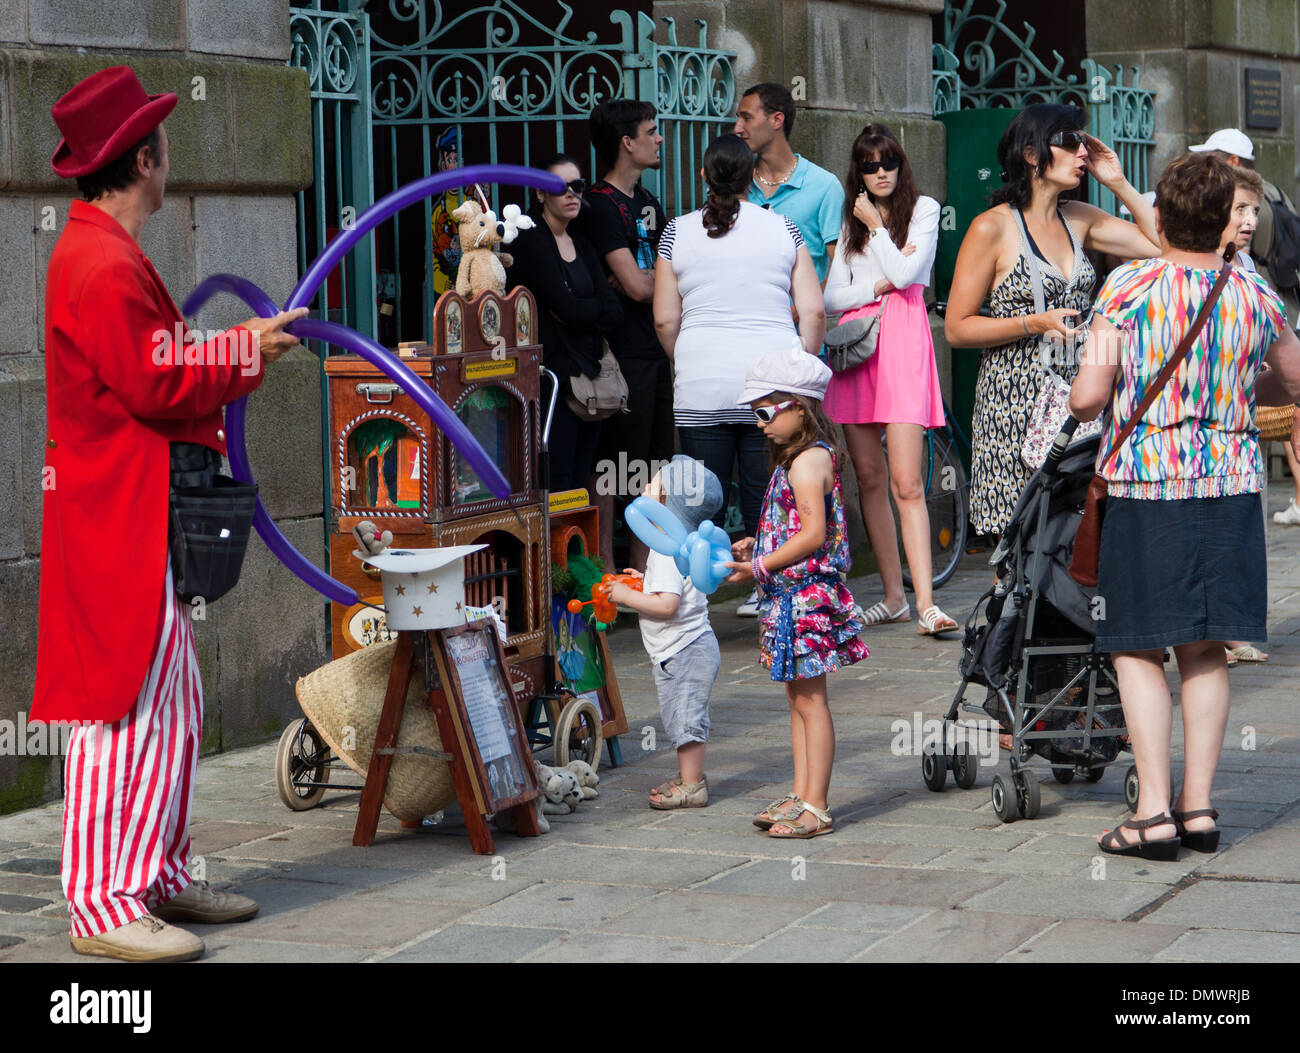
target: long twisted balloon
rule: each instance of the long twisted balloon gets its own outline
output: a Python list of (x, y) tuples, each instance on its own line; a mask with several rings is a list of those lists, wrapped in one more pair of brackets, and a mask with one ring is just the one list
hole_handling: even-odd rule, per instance
[[(283, 309), (290, 310), (310, 304), (322, 283), (357, 242), (381, 222), (402, 209), (429, 197), (470, 183), (493, 182), (532, 187), (560, 195), (565, 189), (564, 181), (551, 172), (511, 165), (480, 165), (432, 175), (399, 188), (364, 211), (354, 225), (332, 241), (305, 272)], [(398, 358), (364, 335), (339, 324), (303, 318), (285, 328), (299, 338), (320, 340), (359, 354), (399, 385), (434, 421), (497, 498), (510, 494), (510, 483), (456, 414)], [(317, 568), (291, 544), (271, 518), (259, 496), (253, 524), (268, 547), (291, 572), (329, 600), (347, 605), (358, 603), (356, 591)], [(203, 280), (183, 303), (183, 314), (192, 316), (213, 296), (223, 292), (237, 296), (259, 317), (272, 317), (281, 312), (269, 295), (251, 281), (231, 274), (217, 274)], [(242, 482), (254, 483), (246, 442), (246, 396), (228, 405), (225, 411), (228, 456), (234, 476)]]

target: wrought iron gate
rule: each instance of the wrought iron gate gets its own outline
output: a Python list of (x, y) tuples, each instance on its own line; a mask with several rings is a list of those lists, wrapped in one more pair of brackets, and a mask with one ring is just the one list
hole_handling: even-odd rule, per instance
[[(1109, 70), (1087, 57), (1081, 61), (1082, 75), (1061, 73), (1065, 58), (1053, 50), (1054, 66), (1050, 69), (1031, 51), (1036, 30), (1025, 22), (1023, 38), (1002, 21), (1007, 5), (999, 0), (994, 14), (971, 12), (976, 0), (965, 0), (961, 6), (949, 0), (944, 9), (944, 43), (933, 47), (933, 111), (935, 115), (963, 108), (1022, 108), (1036, 102), (1052, 101), (1076, 105), (1089, 114), (1089, 132), (1115, 149), (1128, 180), (1142, 191), (1150, 187), (1149, 159), (1154, 143), (1154, 92), (1139, 87), (1139, 69), (1131, 67), (1131, 82), (1126, 84), (1122, 65)], [(1119, 206), (1112, 193), (1094, 181), (1089, 182), (1089, 201), (1114, 214)], [(962, 70), (968, 71), (969, 79), (962, 80)]]

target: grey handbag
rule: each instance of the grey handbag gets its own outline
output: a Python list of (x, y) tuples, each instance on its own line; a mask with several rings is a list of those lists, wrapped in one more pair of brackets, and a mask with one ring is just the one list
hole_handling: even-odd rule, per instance
[(836, 373), (840, 373), (864, 363), (876, 352), (879, 334), (880, 314), (845, 321), (827, 332), (824, 338), (829, 366)]
[(579, 419), (589, 422), (601, 421), (620, 413), (629, 413), (628, 404), (629, 388), (607, 340), (604, 345), (599, 374), (592, 379), (581, 373), (569, 378), (570, 391), (565, 396), (566, 404)]

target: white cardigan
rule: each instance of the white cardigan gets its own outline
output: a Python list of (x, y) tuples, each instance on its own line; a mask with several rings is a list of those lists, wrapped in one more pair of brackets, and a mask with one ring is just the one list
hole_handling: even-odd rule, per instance
[[(869, 238), (862, 253), (848, 258), (845, 252), (837, 251), (828, 274), (824, 292), (827, 314), (837, 314), (876, 302), (875, 285), (880, 279), (888, 279), (899, 291), (917, 283), (927, 285), (936, 254), (940, 213), (939, 203), (930, 197), (920, 196), (915, 205), (904, 246), (894, 246), (887, 229)], [(910, 256), (903, 256), (899, 250), (908, 243), (914, 244), (917, 250)], [(841, 232), (838, 248), (842, 249), (847, 243), (847, 228)]]

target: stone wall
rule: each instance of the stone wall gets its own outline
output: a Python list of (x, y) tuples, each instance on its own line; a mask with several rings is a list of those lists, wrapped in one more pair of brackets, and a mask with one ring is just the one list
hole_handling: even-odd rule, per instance
[[(143, 245), (178, 302), (206, 275), (224, 270), (248, 277), (282, 303), (297, 280), (295, 192), (313, 179), (307, 74), (285, 66), (289, 53), (289, 0), (126, 0), (98, 5), (79, 0), (0, 0), (0, 308), (8, 324), (0, 328), (0, 593), (6, 612), (6, 631), (0, 639), (0, 721), (17, 721), (30, 705), (35, 666), (45, 408), (43, 345), (44, 271), (77, 190), (53, 174), (48, 162), (60, 137), (49, 113), (55, 100), (85, 76), (108, 65), (131, 64), (149, 92), (178, 91), (181, 100), (167, 121), (171, 168), (166, 201), (144, 230)], [(328, 634), (324, 602), (284, 570), (256, 537), (251, 544), (240, 586), (194, 623), (205, 692), (204, 748), (209, 751), (266, 739), (297, 711), (293, 682), (327, 657)], [(250, 400), (248, 438), (264, 501), (287, 535), (311, 559), (323, 563), (319, 368), (314, 355), (302, 349), (270, 366), (265, 384)], [(0, 813), (60, 795), (58, 760), (4, 754), (0, 759)], [(247, 318), (248, 309), (224, 297), (192, 320), (201, 328), (222, 327)], [(131, 553), (95, 552), (86, 558), (131, 560)]]
[[(1295, 197), (1299, 173), (1295, 142), (1300, 130), (1300, 5), (1293, 0), (1152, 0), (1138, 5), (1122, 0), (1087, 0), (1087, 39), (1089, 56), (1106, 65), (1141, 66), (1141, 86), (1156, 90), (1156, 149), (1151, 168), (1154, 178), (1168, 162), (1218, 128), (1239, 127), (1250, 136), (1256, 147), (1256, 165), (1261, 174)], [(1282, 81), (1282, 127), (1272, 132), (1245, 126), (1245, 67), (1279, 70)]]

